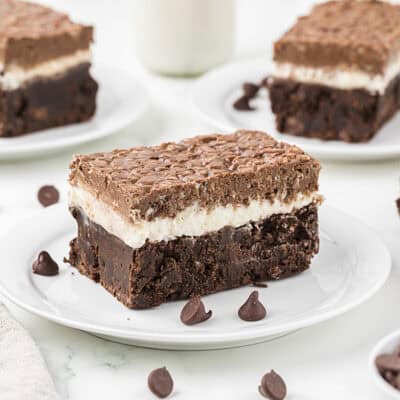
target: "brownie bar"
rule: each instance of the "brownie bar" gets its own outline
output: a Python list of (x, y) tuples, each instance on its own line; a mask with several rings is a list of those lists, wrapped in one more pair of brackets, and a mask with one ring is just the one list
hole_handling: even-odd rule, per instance
[(347, 142), (366, 142), (370, 140), (384, 123), (390, 119), (398, 110), (400, 106), (400, 75), (389, 84), (383, 95), (373, 94), (361, 89), (343, 90), (320, 85), (316, 85), (280, 79), (274, 79), (268, 86), (272, 110), (276, 117), (276, 128), (281, 132), (305, 137), (318, 138), (325, 140), (339, 140)]
[(52, 127), (62, 126), (73, 123), (86, 121), (93, 116), (96, 108), (96, 95), (98, 86), (89, 73), (89, 64), (82, 64), (59, 76), (48, 79), (38, 79), (18, 89), (9, 91), (0, 89), (0, 137), (11, 137)]
[(70, 209), (78, 225), (78, 237), (72, 241), (69, 262), (81, 272), (102, 285), (129, 308), (140, 309), (156, 306), (166, 301), (183, 299), (196, 295), (205, 295), (249, 284), (253, 282), (285, 278), (304, 271), (309, 267), (311, 259), (318, 251), (318, 235), (317, 206), (312, 204), (288, 214), (276, 214), (262, 221), (235, 228), (227, 226), (220, 230), (197, 237), (181, 237), (167, 242), (147, 243), (139, 249), (133, 249), (92, 221), (78, 208)]
[(233, 134), (199, 136), (176, 143), (166, 143), (159, 146), (135, 148), (75, 157), (71, 165), (69, 206), (78, 224), (78, 237), (71, 242), (70, 263), (92, 279), (99, 282), (124, 304), (132, 308), (147, 308), (169, 300), (182, 299), (196, 294), (203, 295), (248, 284), (255, 280), (278, 279), (306, 270), (318, 248), (317, 209), (321, 199), (317, 191), (320, 164), (297, 147), (278, 142), (264, 133), (255, 131), (238, 131)]

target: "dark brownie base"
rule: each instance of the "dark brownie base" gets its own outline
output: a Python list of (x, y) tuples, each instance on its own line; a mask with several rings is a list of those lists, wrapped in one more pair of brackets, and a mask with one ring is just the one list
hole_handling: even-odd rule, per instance
[(82, 64), (53, 79), (44, 79), (36, 80), (16, 90), (8, 91), (0, 90), (0, 137), (11, 137), (49, 128), (85, 121), (92, 117), (96, 108), (96, 95), (98, 86), (89, 73), (89, 64)]
[(170, 300), (185, 299), (195, 295), (205, 295), (249, 284), (253, 282), (284, 278), (302, 272), (308, 268), (313, 255), (317, 253), (319, 247), (317, 209), (317, 205), (310, 205), (290, 214), (277, 214), (257, 224), (253, 223), (239, 228), (225, 227), (221, 230), (198, 237), (182, 237), (168, 242), (148, 243), (138, 249), (133, 249), (98, 225), (90, 221), (79, 208), (70, 209), (78, 225), (78, 237), (71, 241), (69, 262), (83, 274), (100, 283), (119, 300), (129, 308), (140, 309), (149, 308)]
[(383, 95), (374, 95), (364, 90), (342, 90), (319, 85), (307, 84), (281, 79), (273, 79), (268, 82), (269, 94), (272, 110), (276, 117), (276, 126), (280, 132), (299, 136), (329, 140), (339, 140), (347, 142), (366, 142), (371, 139), (383, 124), (391, 118), (400, 107), (400, 75), (391, 82)]

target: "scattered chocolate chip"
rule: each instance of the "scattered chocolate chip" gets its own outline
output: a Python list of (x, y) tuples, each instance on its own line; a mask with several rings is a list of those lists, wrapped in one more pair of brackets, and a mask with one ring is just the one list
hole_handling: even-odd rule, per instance
[(396, 201), (397, 208), (399, 215), (400, 213), (400, 199), (399, 197)]
[(259, 300), (259, 295), (258, 291), (253, 291), (250, 295), (246, 301), (240, 308), (238, 312), (239, 317), (243, 320), (248, 321), (258, 321), (266, 317), (266, 310), (262, 303)]
[(206, 313), (204, 304), (199, 296), (195, 296), (186, 303), (181, 312), (180, 317), (181, 321), (186, 325), (192, 325), (203, 322), (211, 318), (212, 314), (211, 310)]
[(53, 276), (58, 274), (59, 273), (59, 269), (58, 265), (46, 251), (41, 251), (38, 256), (36, 260), (33, 262), (32, 267), (33, 273), (45, 276)]
[(255, 97), (257, 94), (260, 88), (259, 85), (253, 83), (247, 82), (242, 85), (242, 88), (244, 96), (250, 99)]
[(233, 106), (236, 110), (245, 111), (253, 111), (254, 109), (255, 108), (251, 107), (249, 103), (250, 99), (246, 96), (242, 96), (234, 102)]
[(377, 356), (375, 360), (376, 367), (381, 371), (385, 371), (389, 370), (395, 372), (400, 372), (400, 357), (396, 354), (382, 354), (378, 356)]
[(387, 382), (393, 387), (400, 390), (400, 346), (398, 346), (393, 353), (389, 353), (378, 355), (375, 360), (375, 365), (383, 379)]
[(263, 376), (261, 383), (259, 387), (259, 391), (261, 395), (272, 400), (282, 400), (286, 397), (287, 391), (286, 385), (284, 381), (281, 376), (277, 374), (274, 370), (272, 370)]
[(265, 283), (261, 282), (253, 282), (253, 286), (255, 287), (262, 288), (266, 288), (269, 286)]
[(58, 191), (55, 187), (50, 185), (47, 185), (40, 188), (37, 196), (40, 203), (45, 207), (47, 207), (56, 203), (59, 201), (59, 193)]
[(153, 394), (160, 398), (165, 398), (171, 394), (173, 389), (173, 380), (170, 374), (164, 366), (163, 368), (159, 368), (154, 370), (149, 374), (148, 379), (148, 386)]

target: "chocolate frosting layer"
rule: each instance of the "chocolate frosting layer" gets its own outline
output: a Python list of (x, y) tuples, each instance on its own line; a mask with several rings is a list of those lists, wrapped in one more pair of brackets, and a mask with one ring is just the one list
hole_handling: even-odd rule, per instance
[(361, 70), (373, 74), (378, 74), (383, 72), (386, 65), (394, 54), (400, 50), (400, 6), (381, 1), (373, 0), (356, 1), (352, 0), (343, 0), (341, 1), (331, 1), (315, 6), (309, 15), (300, 17), (295, 25), (276, 42), (274, 48), (274, 60), (278, 62), (286, 62), (315, 67), (342, 67)]
[(73, 23), (66, 14), (60, 13), (41, 5), (15, 0), (1, 0), (0, 5), (0, 60), (6, 70), (8, 64), (16, 64), (20, 66), (27, 67), (58, 57), (70, 54), (76, 51), (89, 48), (93, 37), (93, 27)]
[(214, 135), (199, 136), (176, 143), (166, 143), (152, 147), (138, 147), (125, 150), (117, 150), (107, 153), (97, 153), (89, 155), (76, 155), (71, 164), (70, 183), (84, 188), (112, 207), (123, 216), (132, 220), (140, 218), (150, 220), (159, 217), (173, 217), (179, 212), (197, 202), (201, 207), (212, 208), (218, 205), (239, 204), (247, 204), (254, 199), (273, 199), (277, 198), (281, 201), (293, 201), (299, 192), (307, 194), (318, 190), (319, 163), (296, 146), (279, 142), (263, 132), (242, 130), (230, 135)]

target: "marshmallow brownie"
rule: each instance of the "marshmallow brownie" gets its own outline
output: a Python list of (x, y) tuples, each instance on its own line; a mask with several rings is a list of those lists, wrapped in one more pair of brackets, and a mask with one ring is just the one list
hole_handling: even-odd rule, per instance
[(320, 200), (318, 189), (319, 163), (297, 147), (278, 142), (262, 132), (239, 131), (234, 134), (199, 136), (176, 143), (166, 143), (152, 147), (140, 147), (103, 153), (75, 156), (71, 164), (69, 206), (78, 226), (78, 235), (71, 243), (69, 262), (81, 272), (102, 285), (128, 307), (140, 309), (155, 306), (167, 301), (209, 294), (259, 281), (288, 277), (306, 270), (319, 247), (317, 210)]
[(1, 0), (0, 5), (0, 137), (11, 137), (47, 128), (88, 120), (95, 113), (97, 85), (90, 75), (91, 53), (90, 49), (93, 36), (93, 27), (73, 23), (66, 15), (40, 5), (16, 0)]
[(331, 1), (315, 6), (309, 15), (299, 19), (296, 24), (274, 44), (274, 72), (268, 84), (272, 109), (276, 117), (277, 129), (284, 133), (327, 140), (340, 140), (348, 142), (365, 142), (371, 139), (383, 124), (389, 120), (398, 110), (400, 101), (400, 6), (377, 0), (367, 0), (363, 1), (348, 0), (344, 1)]

